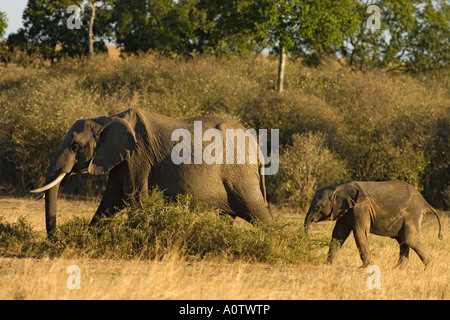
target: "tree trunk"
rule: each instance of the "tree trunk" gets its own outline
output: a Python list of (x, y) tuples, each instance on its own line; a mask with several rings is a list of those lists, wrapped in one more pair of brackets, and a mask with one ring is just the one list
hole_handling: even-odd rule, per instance
[(96, 8), (95, 10), (96, 1), (89, 1), (90, 8), (91, 10), (91, 14), (88, 28), (89, 30), (88, 39), (89, 47), (88, 49), (89, 51), (89, 55), (91, 58), (94, 54), (94, 46), (93, 31), (94, 19), (95, 21)]
[(283, 90), (284, 75), (286, 58), (286, 50), (284, 45), (282, 43), (280, 46), (280, 54), (279, 65), (278, 74), (277, 91), (281, 93)]

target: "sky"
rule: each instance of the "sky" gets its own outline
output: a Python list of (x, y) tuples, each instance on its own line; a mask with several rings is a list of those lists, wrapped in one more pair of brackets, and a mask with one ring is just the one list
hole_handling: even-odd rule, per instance
[(7, 38), (8, 34), (15, 33), (22, 25), (22, 15), (27, 3), (27, 0), (0, 0), (0, 11), (5, 12), (8, 20), (8, 26), (5, 33), (4, 38)]

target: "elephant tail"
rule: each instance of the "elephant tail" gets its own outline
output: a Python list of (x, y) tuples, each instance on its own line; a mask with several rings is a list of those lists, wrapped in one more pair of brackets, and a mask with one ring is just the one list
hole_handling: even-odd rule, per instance
[(430, 206), (427, 210), (435, 214), (436, 217), (439, 225), (439, 230), (438, 237), (441, 241), (443, 238), (441, 231), (441, 223), (440, 218), (438, 213), (435, 209)]
[(264, 165), (261, 162), (260, 165), (260, 185), (265, 204), (268, 210), (271, 217), (272, 217), (271, 207), (270, 206), (267, 200), (266, 188), (265, 181)]

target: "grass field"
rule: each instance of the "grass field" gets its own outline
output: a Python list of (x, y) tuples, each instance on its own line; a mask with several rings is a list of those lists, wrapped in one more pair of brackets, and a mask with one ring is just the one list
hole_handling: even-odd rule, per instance
[[(418, 256), (412, 251), (409, 264), (400, 270), (394, 267), (398, 258), (398, 245), (394, 240), (372, 235), (370, 239), (371, 250), (374, 263), (380, 267), (381, 289), (368, 289), (367, 282), (370, 276), (365, 268), (360, 268), (361, 262), (352, 236), (345, 244), (337, 263), (331, 266), (323, 264), (327, 251), (326, 246), (315, 246), (309, 259), (293, 263), (279, 262), (254, 262), (244, 259), (232, 259), (218, 256), (201, 259), (188, 259), (176, 252), (169, 253), (158, 259), (116, 259), (92, 258), (81, 255), (62, 255), (55, 258), (48, 256), (35, 257), (10, 253), (0, 255), (0, 299), (449, 299), (450, 287), (449, 277), (450, 245), (448, 238), (448, 213), (441, 212), (442, 217), (444, 240), (437, 239), (438, 227), (434, 216), (425, 216), (422, 225), (421, 240), (435, 258), (434, 264), (425, 270)], [(14, 224), (23, 219), (43, 238), (45, 225), (43, 202), (35, 202), (30, 198), (1, 197), (0, 205), (1, 226)], [(58, 202), (58, 224), (62, 224), (75, 216), (90, 218), (96, 209), (96, 201), (71, 200), (65, 199)], [(297, 222), (300, 229), (305, 213), (296, 213), (291, 210), (274, 208), (274, 214), (278, 221)], [(314, 226), (308, 241), (329, 237), (334, 224), (325, 222)], [(80, 269), (80, 289), (69, 289), (67, 283), (71, 280), (66, 268), (76, 264)], [(254, 228), (241, 223), (236, 223), (232, 228)]]

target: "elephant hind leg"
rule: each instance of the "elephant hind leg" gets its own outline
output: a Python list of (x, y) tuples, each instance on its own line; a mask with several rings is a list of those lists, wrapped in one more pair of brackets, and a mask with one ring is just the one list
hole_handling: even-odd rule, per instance
[(397, 242), (399, 243), (400, 249), (399, 259), (397, 263), (397, 267), (402, 267), (406, 264), (409, 259), (409, 250), (410, 248), (408, 244), (404, 243), (404, 241), (399, 238), (396, 238)]
[(424, 264), (426, 266), (427, 266), (432, 262), (433, 258), (431, 254), (426, 250), (420, 242), (419, 239), (419, 231), (417, 226), (411, 225), (406, 225), (405, 228), (405, 238), (404, 242), (406, 246), (407, 245), (416, 252)]
[(406, 243), (405, 242), (405, 226), (404, 224), (396, 237), (394, 237), (395, 239), (398, 243), (400, 247), (399, 259), (397, 263), (397, 267), (402, 267), (408, 262), (409, 258), (409, 252), (410, 246)]
[(236, 215), (253, 224), (257, 221), (262, 222), (268, 222), (271, 220), (271, 216), (269, 215), (267, 207), (266, 207), (263, 199), (248, 198), (244, 198), (239, 201), (240, 202), (239, 207), (236, 211)]
[(255, 223), (255, 221), (269, 222), (272, 219), (265, 204), (265, 202), (261, 192), (259, 189), (255, 190), (251, 188), (255, 186), (232, 186), (225, 184), (225, 188), (227, 193), (229, 205), (235, 216), (239, 217), (251, 223)]
[(431, 254), (419, 243), (421, 242), (417, 242), (409, 245), (418, 255), (424, 264), (426, 266), (430, 265), (433, 260), (433, 258)]

